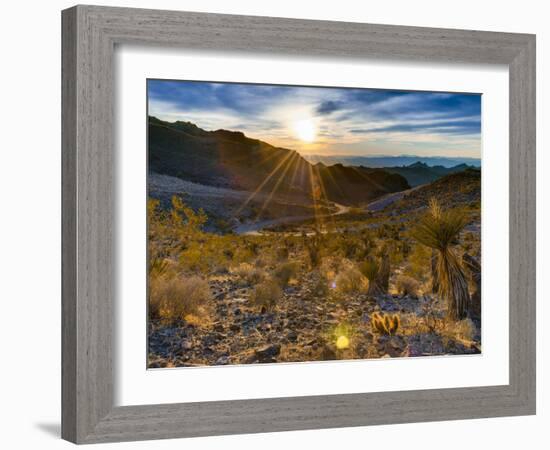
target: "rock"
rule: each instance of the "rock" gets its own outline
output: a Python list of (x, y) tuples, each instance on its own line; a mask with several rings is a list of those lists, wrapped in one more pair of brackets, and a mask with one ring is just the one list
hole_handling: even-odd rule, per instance
[(224, 331), (224, 327), (223, 324), (219, 323), (218, 323), (214, 325), (214, 330), (217, 332), (222, 332)]
[(261, 348), (255, 351), (257, 357), (259, 362), (262, 363), (276, 362), (275, 358), (280, 354), (281, 348), (281, 344), (271, 344), (273, 345), (268, 345)]
[(372, 343), (374, 339), (374, 338), (373, 334), (369, 332), (365, 332), (364, 335), (365, 338), (368, 343)]
[(234, 322), (236, 323), (232, 323), (229, 328), (231, 328), (229, 329), (234, 332), (238, 332), (241, 330), (241, 326), (238, 323)]
[(296, 342), (298, 338), (298, 334), (294, 331), (289, 331), (286, 336), (287, 339), (291, 342)]
[(407, 341), (401, 336), (392, 336), (386, 345), (386, 352), (392, 357), (397, 357), (404, 356), (407, 346)]
[(183, 340), (181, 343), (181, 349), (184, 350), (191, 350), (193, 346), (192, 342), (188, 340)]
[(216, 332), (212, 332), (204, 337), (202, 341), (203, 345), (207, 346), (211, 346), (216, 344), (220, 341), (224, 340), (225, 336), (224, 334)]
[(248, 356), (242, 361), (244, 364), (248, 364), (257, 363), (259, 359), (256, 353), (252, 353), (252, 354)]
[(440, 336), (434, 333), (422, 333), (409, 336), (409, 356), (443, 355), (446, 353), (444, 344)]
[(382, 335), (378, 337), (377, 344), (376, 342), (377, 349), (380, 355), (388, 355), (391, 357), (396, 357), (407, 356), (407, 343), (406, 339), (402, 336), (397, 335), (393, 336)]
[(218, 358), (215, 363), (217, 365), (225, 365), (229, 364), (230, 358), (229, 356), (225, 355), (223, 355)]

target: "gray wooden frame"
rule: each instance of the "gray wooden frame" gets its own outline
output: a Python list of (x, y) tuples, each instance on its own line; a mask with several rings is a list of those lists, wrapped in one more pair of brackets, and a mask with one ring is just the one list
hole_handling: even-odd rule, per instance
[[(62, 438), (78, 443), (86, 443), (263, 432), (534, 414), (535, 408), (535, 39), (533, 35), (257, 17), (87, 6), (76, 6), (62, 12), (62, 210)], [(220, 50), (285, 55), (311, 55), (333, 58), (380, 58), (424, 61), (505, 64), (509, 69), (510, 95), (510, 377), (508, 385), (480, 387), (212, 402), (114, 407), (112, 358), (114, 283), (113, 240), (113, 163), (115, 150), (113, 140), (113, 55), (115, 44), (147, 44), (205, 50)]]

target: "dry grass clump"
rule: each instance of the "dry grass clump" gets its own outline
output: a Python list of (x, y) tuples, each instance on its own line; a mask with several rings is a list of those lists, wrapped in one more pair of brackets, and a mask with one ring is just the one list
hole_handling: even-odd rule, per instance
[(289, 283), (292, 278), (295, 278), (299, 270), (299, 264), (296, 262), (287, 262), (279, 265), (273, 272), (273, 276), (279, 283), (282, 287), (286, 287)]
[(187, 316), (192, 315), (198, 317), (205, 316), (208, 308), (207, 302), (213, 298), (207, 281), (197, 276), (186, 277), (170, 276), (162, 276), (150, 279), (149, 294), (149, 313), (151, 318), (165, 320), (169, 322), (184, 320)]
[(446, 322), (442, 330), (441, 331), (441, 335), (467, 344), (468, 343), (472, 342), (476, 333), (476, 327), (472, 320), (467, 318), (460, 321), (454, 322)]
[(312, 292), (314, 296), (321, 297), (325, 297), (329, 292), (329, 282), (327, 278), (323, 274), (319, 272), (314, 278), (314, 282), (312, 288)]
[(361, 272), (357, 268), (355, 265), (350, 265), (347, 267), (342, 269), (338, 274), (335, 279), (335, 284), (337, 292), (343, 294), (347, 294), (356, 292), (360, 292), (365, 290), (367, 286), (367, 281)]
[(251, 295), (250, 299), (253, 304), (260, 307), (263, 310), (267, 310), (272, 309), (283, 296), (283, 291), (276, 281), (268, 278), (256, 285)]
[(240, 280), (249, 285), (254, 285), (259, 283), (265, 279), (266, 275), (264, 271), (248, 263), (242, 263), (237, 266), (230, 269), (230, 272), (240, 278)]
[(418, 296), (420, 286), (419, 282), (415, 279), (409, 276), (402, 275), (397, 278), (396, 283), (396, 287), (399, 293), (404, 296)]
[(410, 276), (424, 283), (428, 281), (430, 277), (431, 260), (432, 250), (426, 246), (417, 244), (412, 249), (408, 257), (407, 264), (405, 268), (405, 273)]

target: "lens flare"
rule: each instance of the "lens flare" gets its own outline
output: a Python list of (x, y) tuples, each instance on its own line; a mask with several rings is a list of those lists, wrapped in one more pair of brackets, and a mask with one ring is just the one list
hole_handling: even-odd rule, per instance
[(349, 338), (346, 336), (343, 335), (339, 336), (336, 342), (336, 347), (341, 350), (343, 349), (347, 349), (349, 346)]

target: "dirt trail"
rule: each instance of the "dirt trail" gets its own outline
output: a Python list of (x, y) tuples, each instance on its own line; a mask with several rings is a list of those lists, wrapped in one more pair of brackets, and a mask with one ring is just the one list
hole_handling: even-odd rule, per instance
[(398, 201), (412, 192), (416, 190), (425, 186), (426, 185), (420, 185), (413, 188), (406, 190), (398, 192), (388, 194), (372, 202), (367, 205), (366, 209), (370, 211), (379, 211), (383, 209), (389, 205)]
[[(255, 235), (260, 234), (260, 231), (265, 228), (275, 226), (304, 221), (315, 218), (315, 215), (311, 214), (312, 215), (290, 216), (273, 219), (263, 220), (239, 225), (234, 230), (236, 234), (245, 235)], [(330, 214), (323, 214), (316, 217), (323, 218), (331, 217), (347, 213), (350, 209), (350, 207), (336, 203), (332, 205), (338, 209), (335, 212)]]

